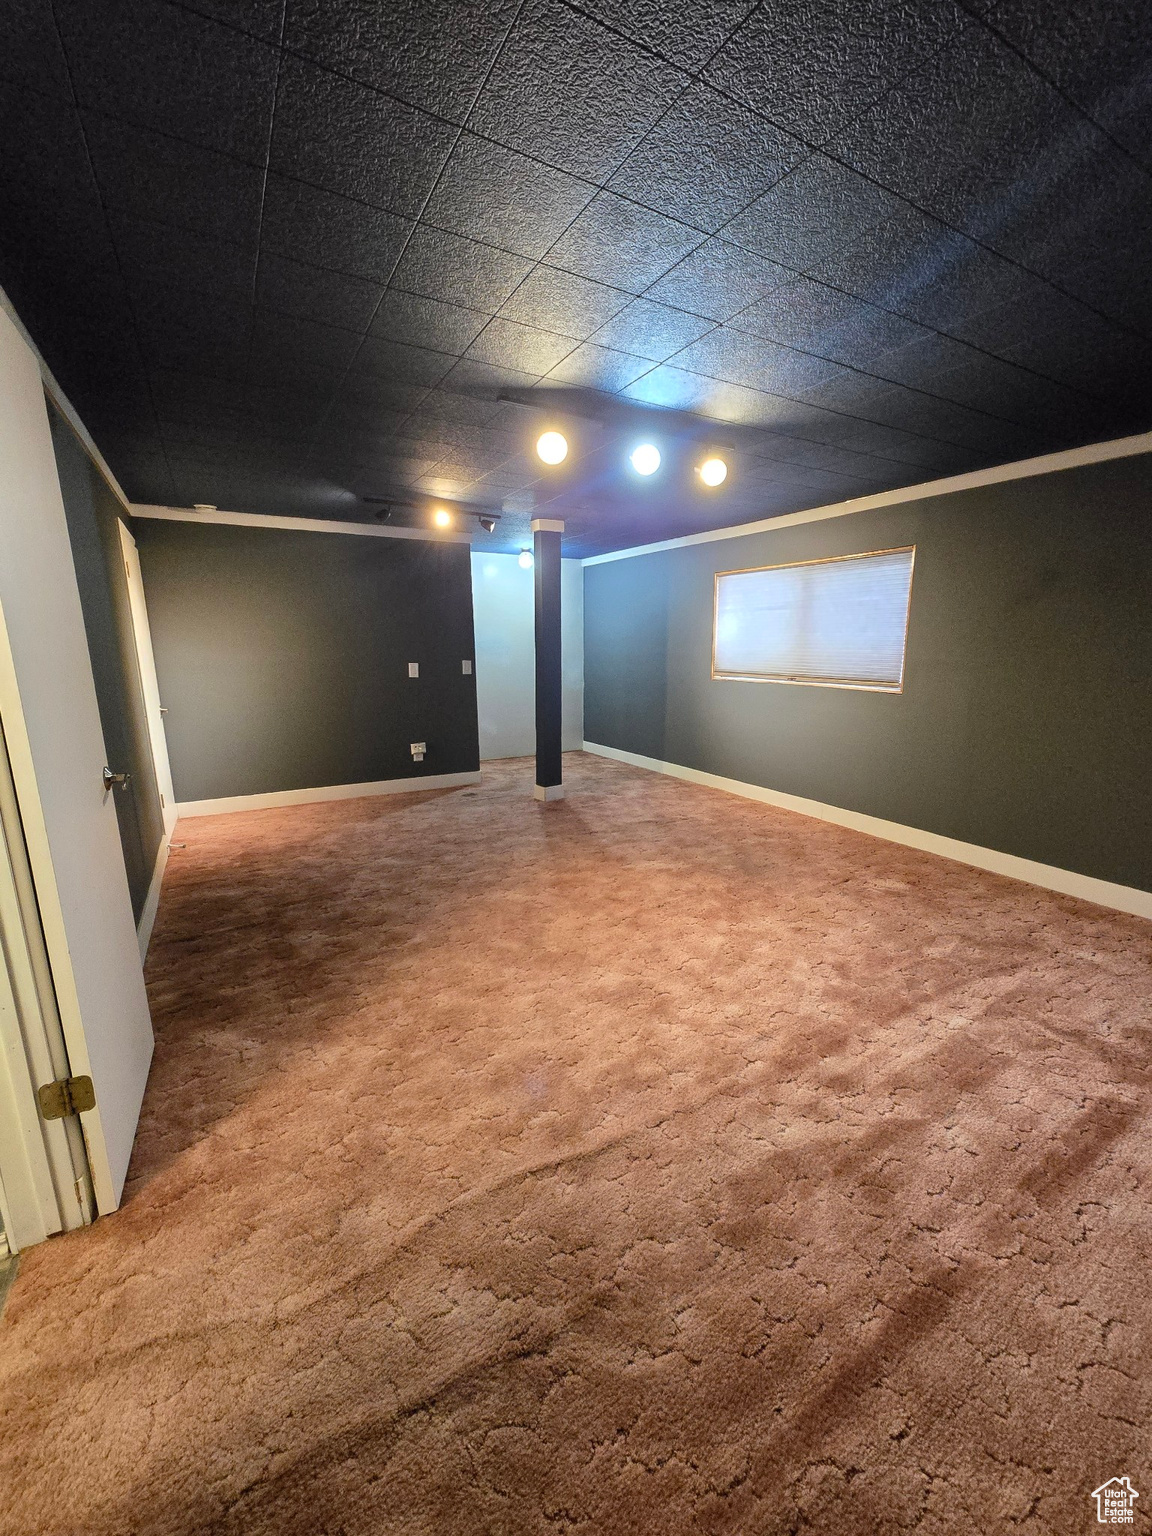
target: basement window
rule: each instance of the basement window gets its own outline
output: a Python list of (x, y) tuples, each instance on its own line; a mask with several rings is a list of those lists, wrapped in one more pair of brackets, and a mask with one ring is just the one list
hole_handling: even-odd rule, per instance
[(717, 573), (715, 581), (712, 675), (713, 679), (763, 681), (901, 692), (915, 548), (906, 548), (763, 568)]

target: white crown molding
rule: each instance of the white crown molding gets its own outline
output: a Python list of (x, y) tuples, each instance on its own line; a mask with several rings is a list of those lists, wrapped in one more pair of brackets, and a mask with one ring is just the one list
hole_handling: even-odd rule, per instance
[(399, 793), (435, 790), (480, 784), (480, 771), (471, 771), (350, 784), (236, 796), (177, 803), (176, 810), (179, 819)]
[(218, 510), (206, 511), (141, 504), (130, 504), (131, 516), (140, 518), (249, 527), (398, 539), (413, 539), (438, 543), (471, 544), (470, 536), (464, 533), (402, 527), (370, 526), (359, 523), (299, 517), (242, 513)]
[(605, 553), (581, 560), (583, 567), (721, 540), (737, 538), (977, 488), (1146, 453), (1152, 453), (1152, 432), (1054, 453), (804, 511)]
[(1152, 920), (1152, 892), (1099, 879), (854, 811), (599, 744), (584, 741), (583, 749), (590, 753), (826, 821), (890, 841), (1109, 908)]

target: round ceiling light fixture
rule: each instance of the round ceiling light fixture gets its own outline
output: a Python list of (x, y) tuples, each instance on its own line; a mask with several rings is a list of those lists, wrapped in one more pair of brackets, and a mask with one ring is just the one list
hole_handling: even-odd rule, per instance
[(661, 456), (657, 447), (650, 443), (641, 443), (631, 452), (630, 461), (633, 468), (641, 476), (649, 476), (657, 471), (661, 463)]
[(713, 456), (706, 459), (698, 468), (698, 473), (704, 484), (710, 487), (716, 487), (723, 483), (727, 476), (728, 466), (722, 458)]
[(551, 465), (557, 465), (563, 462), (568, 453), (568, 442), (562, 434), (556, 431), (547, 431), (541, 435), (536, 444), (536, 450), (539, 457), (544, 463)]
[(521, 569), (528, 570), (532, 570), (534, 563), (534, 559), (531, 551), (525, 549), (518, 555), (518, 564)]
[(443, 508), (438, 508), (434, 513), (433, 519), (436, 526), (442, 528), (449, 528), (452, 524), (452, 518), (450, 512)]

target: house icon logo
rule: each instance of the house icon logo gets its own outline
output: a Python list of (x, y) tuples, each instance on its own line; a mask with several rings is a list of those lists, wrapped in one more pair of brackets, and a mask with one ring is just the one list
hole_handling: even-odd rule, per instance
[(1090, 1496), (1097, 1501), (1097, 1522), (1104, 1524), (1134, 1524), (1134, 1501), (1140, 1495), (1131, 1483), (1127, 1475), (1113, 1478), (1095, 1490)]

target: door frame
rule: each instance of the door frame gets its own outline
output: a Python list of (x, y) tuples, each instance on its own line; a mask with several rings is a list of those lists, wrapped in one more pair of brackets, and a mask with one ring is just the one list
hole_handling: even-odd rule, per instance
[(129, 527), (121, 517), (119, 521), (120, 540), (127, 580), (133, 631), (151, 750), (162, 807), (165, 836), (170, 836), (177, 819), (177, 814), (161, 699), (152, 643), (144, 588), (137, 544)]
[(36, 1086), (69, 1076), (69, 1059), (55, 994), (13, 773), (0, 720), (0, 1214), (9, 1251), (16, 1252), (55, 1233), (89, 1224), (97, 1214), (83, 1133), (76, 1116), (47, 1121), (41, 1116)]

